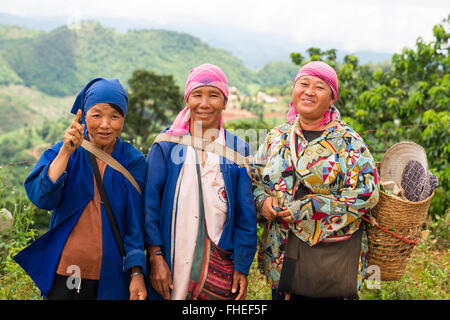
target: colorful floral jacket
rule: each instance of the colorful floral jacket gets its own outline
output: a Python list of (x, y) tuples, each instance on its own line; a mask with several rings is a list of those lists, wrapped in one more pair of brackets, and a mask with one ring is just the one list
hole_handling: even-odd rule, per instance
[[(346, 240), (362, 226), (360, 217), (377, 204), (379, 195), (379, 179), (374, 160), (363, 140), (351, 127), (341, 120), (337, 121), (337, 125), (324, 131), (321, 136), (308, 143), (304, 137), (297, 118), (294, 124), (286, 123), (271, 130), (255, 156), (253, 162), (255, 174), (253, 184), (253, 193), (258, 211), (258, 221), (265, 226), (259, 250), (259, 265), (274, 288), (278, 286), (284, 254), (284, 247), (289, 229), (308, 245), (313, 246), (322, 241), (328, 242)], [(288, 224), (279, 219), (269, 222), (261, 214), (260, 209), (263, 202), (269, 195), (278, 198), (280, 207), (286, 206), (295, 220), (294, 224)], [(359, 265), (358, 284), (359, 288), (365, 275), (367, 250), (367, 237), (364, 231)], [(295, 171), (297, 184), (302, 183), (311, 193), (295, 201), (293, 194), (294, 175)], [(294, 167), (290, 147), (296, 148), (292, 142), (297, 134), (297, 161)]]

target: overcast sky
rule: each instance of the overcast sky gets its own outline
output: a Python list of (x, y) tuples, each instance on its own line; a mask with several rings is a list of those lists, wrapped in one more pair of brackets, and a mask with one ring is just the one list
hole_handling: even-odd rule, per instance
[(0, 12), (23, 16), (67, 16), (68, 22), (79, 15), (82, 19), (96, 17), (113, 17), (131, 19), (147, 19), (156, 23), (215, 24), (284, 35), (303, 43), (307, 42), (332, 41), (339, 44), (342, 49), (350, 51), (363, 50), (386, 52), (399, 52), (404, 46), (413, 47), (417, 38), (421, 36), (428, 41), (432, 39), (432, 27), (447, 17), (450, 12), (450, 0), (307, 0), (225, 0), (221, 1), (211, 0), (149, 0), (145, 1), (131, 0), (79, 0), (75, 1), (45, 0), (34, 1), (28, 0), (8, 0), (1, 3)]

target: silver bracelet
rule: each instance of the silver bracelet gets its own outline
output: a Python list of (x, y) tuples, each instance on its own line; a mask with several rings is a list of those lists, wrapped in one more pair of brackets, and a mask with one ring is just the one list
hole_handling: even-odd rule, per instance
[(139, 271), (137, 272), (135, 272), (131, 273), (130, 277), (132, 278), (137, 275), (142, 275), (143, 277), (143, 273)]

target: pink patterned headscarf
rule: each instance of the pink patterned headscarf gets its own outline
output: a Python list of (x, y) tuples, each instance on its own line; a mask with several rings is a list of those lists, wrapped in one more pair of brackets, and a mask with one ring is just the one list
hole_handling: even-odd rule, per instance
[[(338, 97), (338, 78), (335, 70), (330, 66), (326, 63), (321, 61), (313, 61), (303, 66), (299, 71), (294, 81), (294, 85), (299, 78), (306, 75), (318, 77), (327, 83), (331, 89), (333, 94), (333, 98), (332, 103), (336, 101)], [(321, 126), (322, 126), (334, 120), (339, 118), (339, 112), (337, 108), (332, 104), (325, 114)], [(287, 118), (288, 123), (293, 123), (298, 113), (295, 108), (295, 107), (292, 101), (289, 107), (291, 107), (288, 113)]]
[[(227, 101), (229, 95), (227, 78), (224, 72), (217, 66), (210, 64), (203, 64), (191, 70), (188, 76), (185, 88), (184, 98), (186, 103), (192, 91), (197, 88), (203, 86), (213, 86), (220, 90)], [(181, 135), (186, 134), (189, 130), (190, 113), (187, 105), (177, 116), (170, 129), (165, 133), (175, 135)], [(220, 127), (222, 127), (222, 115), (220, 121)]]

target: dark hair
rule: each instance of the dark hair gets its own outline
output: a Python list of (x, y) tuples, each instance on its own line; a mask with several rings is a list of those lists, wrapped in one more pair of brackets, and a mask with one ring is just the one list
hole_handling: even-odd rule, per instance
[(122, 117), (124, 117), (124, 113), (122, 109), (117, 105), (113, 103), (107, 103), (118, 112), (120, 113)]

